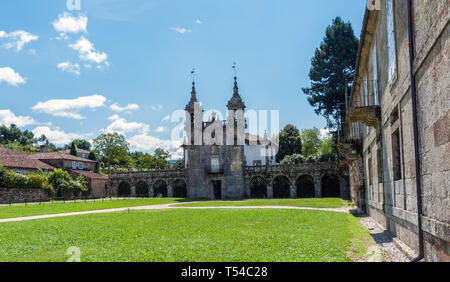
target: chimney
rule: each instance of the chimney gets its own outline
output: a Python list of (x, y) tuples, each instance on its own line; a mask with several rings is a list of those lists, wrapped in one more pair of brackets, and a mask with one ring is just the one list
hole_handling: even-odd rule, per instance
[(40, 148), (40, 152), (43, 153), (47, 152), (47, 147), (45, 145), (41, 145)]

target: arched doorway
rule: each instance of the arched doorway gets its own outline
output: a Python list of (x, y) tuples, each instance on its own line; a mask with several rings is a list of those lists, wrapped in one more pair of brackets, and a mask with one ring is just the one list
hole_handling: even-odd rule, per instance
[(173, 192), (173, 196), (176, 198), (186, 198), (187, 196), (187, 186), (185, 181), (180, 179), (179, 179), (174, 182)]
[(303, 175), (298, 178), (296, 182), (297, 193), (297, 197), (300, 198), (314, 198), (315, 196), (315, 188), (314, 181), (313, 177), (312, 177), (308, 175)]
[(336, 175), (332, 174), (326, 174), (322, 179), (322, 197), (326, 198), (335, 197), (340, 197), (340, 188), (339, 179)]
[(274, 198), (290, 198), (290, 186), (289, 179), (285, 176), (277, 176), (273, 181), (273, 194)]
[(166, 182), (162, 180), (158, 180), (154, 185), (154, 193), (155, 197), (168, 197), (168, 191), (167, 184)]
[(250, 189), (250, 198), (267, 198), (267, 188), (266, 181), (261, 177), (256, 177), (251, 180)]
[(129, 183), (125, 182), (121, 182), (119, 185), (118, 190), (118, 196), (123, 197), (129, 197), (131, 194), (131, 187)]
[(139, 197), (148, 197), (149, 195), (149, 188), (148, 184), (143, 181), (140, 181), (136, 186), (136, 196)]

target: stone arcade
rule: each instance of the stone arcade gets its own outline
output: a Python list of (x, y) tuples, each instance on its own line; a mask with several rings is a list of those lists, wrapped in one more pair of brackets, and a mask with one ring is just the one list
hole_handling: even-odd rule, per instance
[[(147, 195), (151, 197), (161, 196), (166, 197), (183, 197), (209, 199), (271, 198), (324, 197), (340, 197), (348, 200), (350, 193), (348, 185), (348, 166), (336, 162), (301, 164), (293, 166), (269, 165), (247, 166), (244, 149), (244, 140), (246, 125), (244, 111), (246, 107), (240, 95), (236, 77), (234, 77), (234, 84), (233, 95), (227, 104), (228, 112), (228, 118), (224, 121), (219, 121), (213, 116), (211, 120), (203, 123), (203, 113), (199, 105), (194, 81), (192, 87), (191, 98), (185, 109), (187, 115), (186, 124), (187, 141), (183, 147), (185, 163), (185, 168), (181, 170), (164, 170), (115, 173), (110, 176), (110, 194), (122, 196)], [(203, 142), (203, 136), (211, 137), (213, 143)]]

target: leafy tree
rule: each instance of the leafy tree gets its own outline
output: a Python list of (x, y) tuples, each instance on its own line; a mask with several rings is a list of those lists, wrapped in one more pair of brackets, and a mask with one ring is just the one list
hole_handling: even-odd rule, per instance
[(164, 150), (160, 148), (157, 148), (154, 153), (154, 157), (156, 160), (156, 166), (160, 169), (165, 169), (169, 167), (170, 166), (168, 161), (170, 157), (171, 156), (169, 152)]
[(0, 185), (1, 187), (4, 183), (6, 179), (6, 169), (2, 166), (4, 165), (0, 164)]
[(184, 158), (180, 158), (182, 159), (177, 159), (173, 165), (174, 169), (184, 169), (185, 165), (185, 161)]
[(98, 152), (101, 158), (102, 162), (106, 163), (109, 173), (112, 164), (118, 164), (121, 162), (127, 162), (129, 158), (129, 143), (126, 141), (124, 136), (117, 133), (110, 133), (106, 134), (102, 134), (93, 140), (93, 145), (96, 152)]
[(302, 150), (302, 143), (300, 135), (300, 131), (294, 126), (289, 124), (280, 132), (279, 137), (279, 150), (275, 160), (279, 163), (287, 156), (295, 154), (300, 154)]
[(309, 96), (308, 101), (315, 109), (316, 114), (324, 116), (327, 120), (329, 127), (337, 127), (346, 113), (345, 106), (345, 92), (354, 76), (356, 59), (359, 41), (355, 36), (350, 22), (345, 23), (339, 16), (333, 20), (333, 24), (327, 27), (323, 41), (318, 49), (316, 49), (315, 54), (311, 61), (311, 67), (309, 77), (311, 80), (311, 87), (302, 89), (305, 94)]
[(76, 145), (78, 149), (89, 151), (91, 150), (91, 143), (89, 141), (82, 139), (76, 139), (72, 141), (73, 142), (71, 143)]
[(282, 165), (293, 165), (297, 164), (306, 163), (307, 161), (307, 160), (303, 155), (299, 154), (295, 154), (293, 155), (287, 156), (279, 163)]
[(319, 151), (322, 141), (320, 138), (320, 131), (316, 128), (312, 128), (314, 129), (307, 129), (303, 130), (301, 134), (302, 146), (302, 152), (303, 156), (307, 157), (311, 156), (316, 157)]
[(151, 168), (155, 168), (156, 164), (156, 160), (155, 157), (149, 154), (142, 154), (139, 158), (137, 162), (137, 166), (141, 169), (143, 170)]
[(94, 152), (91, 151), (88, 156), (88, 159), (93, 161), (97, 161), (97, 158)]
[(77, 145), (73, 142), (72, 142), (70, 150), (70, 155), (74, 156), (78, 156), (77, 149)]

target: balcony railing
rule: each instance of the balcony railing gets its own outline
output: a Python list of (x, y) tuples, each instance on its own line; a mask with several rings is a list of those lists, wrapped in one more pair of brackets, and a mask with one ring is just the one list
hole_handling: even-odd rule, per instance
[(347, 112), (347, 116), (349, 123), (362, 123), (368, 126), (376, 128), (380, 125), (381, 120), (381, 116), (380, 97), (381, 89), (379, 89), (378, 81), (374, 80), (361, 80), (356, 82), (354, 96), (351, 98)]

